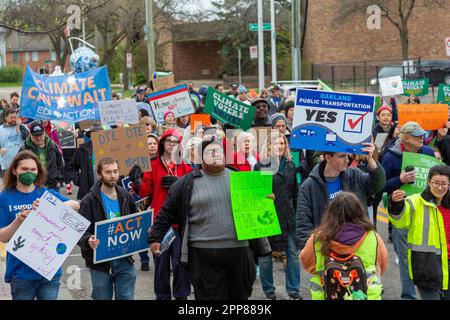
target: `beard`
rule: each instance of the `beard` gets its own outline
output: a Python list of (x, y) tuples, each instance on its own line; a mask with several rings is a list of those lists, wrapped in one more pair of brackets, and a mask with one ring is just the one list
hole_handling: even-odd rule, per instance
[(117, 184), (118, 180), (109, 180), (111, 181), (102, 180), (102, 183), (106, 186), (110, 188), (114, 188)]

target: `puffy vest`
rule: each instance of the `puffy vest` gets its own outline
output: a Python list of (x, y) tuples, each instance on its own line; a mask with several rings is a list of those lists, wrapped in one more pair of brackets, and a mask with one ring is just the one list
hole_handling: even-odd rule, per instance
[[(363, 263), (366, 272), (367, 280), (367, 300), (381, 300), (382, 287), (381, 278), (376, 275), (376, 265), (377, 259), (378, 243), (375, 232), (370, 231), (359, 248), (354, 254), (360, 257)], [(314, 247), (316, 263), (316, 274), (311, 279), (311, 288), (310, 288), (312, 300), (325, 300), (325, 295), (323, 285), (323, 279), (325, 267), (325, 257), (321, 252), (321, 245), (319, 241), (314, 241)]]

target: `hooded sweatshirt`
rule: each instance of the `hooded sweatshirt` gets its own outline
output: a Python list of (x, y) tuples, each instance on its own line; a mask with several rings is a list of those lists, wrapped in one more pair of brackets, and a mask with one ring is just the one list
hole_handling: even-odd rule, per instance
[[(384, 191), (390, 194), (394, 191), (400, 188), (402, 185), (400, 178), (402, 163), (403, 153), (405, 150), (403, 145), (400, 140), (397, 139), (392, 142), (382, 160), (382, 165), (385, 171), (386, 177), (386, 183)], [(427, 146), (422, 146), (418, 153), (428, 155), (434, 157), (434, 152), (432, 148)]]
[[(330, 245), (330, 250), (339, 255), (347, 255), (355, 253), (364, 241), (369, 232), (360, 226), (352, 223), (346, 223), (337, 234), (334, 240)], [(300, 254), (300, 261), (303, 265), (306, 271), (311, 274), (315, 274), (316, 270), (316, 261), (314, 249), (314, 243), (315, 233), (309, 239)], [(388, 252), (384, 243), (379, 234), (375, 233), (377, 238), (378, 245), (377, 246), (377, 258), (376, 267), (378, 275), (382, 275), (387, 269), (388, 265)]]
[(173, 136), (177, 138), (181, 145), (181, 138), (176, 129), (172, 130), (167, 130), (162, 136), (158, 144), (158, 154), (156, 159), (151, 162), (151, 171), (143, 174), (142, 182), (139, 188), (139, 196), (143, 198), (145, 197), (152, 196), (152, 200), (150, 208), (154, 209), (154, 222), (166, 198), (169, 189), (162, 186), (162, 179), (164, 176), (173, 175), (179, 177), (181, 177), (193, 170), (190, 166), (183, 162), (179, 164), (174, 164), (168, 169), (161, 159), (161, 158), (164, 153), (164, 141), (167, 136)]

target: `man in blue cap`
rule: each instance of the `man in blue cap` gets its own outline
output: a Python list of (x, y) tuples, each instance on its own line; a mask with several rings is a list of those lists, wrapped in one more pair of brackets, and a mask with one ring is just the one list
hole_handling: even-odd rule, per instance
[[(407, 122), (401, 128), (399, 138), (392, 142), (382, 160), (382, 165), (385, 170), (386, 178), (386, 185), (384, 191), (390, 196), (396, 190), (405, 184), (414, 183), (416, 176), (415, 170), (411, 171), (402, 171), (403, 152), (408, 152), (428, 155), (434, 157), (434, 152), (432, 148), (424, 145), (423, 137), (426, 133), (417, 122)], [(398, 258), (399, 269), (402, 286), (401, 299), (416, 299), (415, 286), (409, 276), (408, 266), (407, 241), (407, 229), (397, 229), (393, 226), (392, 233), (392, 239)]]
[(137, 102), (145, 102), (145, 95), (146, 91), (145, 88), (139, 87), (136, 89), (136, 93), (135, 97)]

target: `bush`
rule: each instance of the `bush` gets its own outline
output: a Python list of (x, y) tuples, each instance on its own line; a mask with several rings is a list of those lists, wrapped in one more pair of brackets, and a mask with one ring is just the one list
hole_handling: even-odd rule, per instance
[(0, 68), (0, 82), (21, 82), (22, 80), (22, 68), (19, 66), (5, 66), (7, 67)]
[(137, 84), (135, 85), (140, 85), (148, 83), (147, 82), (147, 75), (145, 73), (141, 72), (137, 72), (133, 74), (133, 83)]

